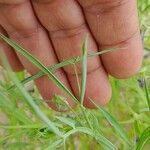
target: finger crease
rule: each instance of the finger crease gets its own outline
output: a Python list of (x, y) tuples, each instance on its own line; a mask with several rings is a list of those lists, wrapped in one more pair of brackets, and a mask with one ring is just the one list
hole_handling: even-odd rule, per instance
[(86, 24), (85, 23), (81, 25), (73, 28), (67, 29), (62, 29), (54, 31), (50, 31), (50, 34), (51, 38), (67, 38), (65, 37), (69, 38), (72, 37), (76, 35), (78, 35), (84, 31), (85, 31), (86, 28)]
[(115, 0), (117, 1), (109, 2), (104, 2), (106, 3), (98, 2), (97, 3), (87, 6), (88, 7), (84, 7), (84, 11), (88, 13), (94, 14), (94, 15), (98, 14), (102, 14), (110, 12), (119, 7), (129, 2), (129, 0)]
[(120, 45), (124, 44), (124, 45), (128, 44), (128, 42), (139, 35), (139, 29), (138, 27), (135, 31), (135, 32), (132, 33), (129, 37), (124, 40), (114, 43), (108, 44), (102, 44), (100, 43), (101, 46), (106, 47), (104, 46), (108, 47), (106, 46), (110, 47), (108, 46), (114, 47), (112, 46)]
[(8, 32), (9, 36), (11, 37), (15, 37), (15, 39), (20, 39), (18, 40), (22, 39), (25, 39), (33, 37), (37, 35), (42, 29), (42, 27), (38, 26), (36, 28), (32, 29), (20, 30)]

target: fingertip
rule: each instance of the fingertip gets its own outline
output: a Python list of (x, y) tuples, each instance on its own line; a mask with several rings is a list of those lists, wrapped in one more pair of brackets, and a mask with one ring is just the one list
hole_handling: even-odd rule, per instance
[(105, 88), (102, 90), (98, 92), (96, 92), (96, 94), (90, 96), (92, 97), (86, 97), (85, 101), (84, 102), (84, 106), (87, 108), (91, 109), (95, 109), (96, 107), (96, 105), (92, 102), (95, 102), (98, 106), (102, 106), (102, 107), (107, 105), (108, 104), (110, 100), (112, 95), (112, 91), (110, 86), (106, 88)]
[(140, 36), (139, 35), (137, 36), (132, 37), (134, 38), (127, 40), (129, 41), (124, 42), (119, 45), (118, 46), (119, 50), (106, 54), (101, 57), (106, 71), (112, 76), (119, 79), (125, 79), (131, 77), (137, 73), (140, 69), (142, 65), (143, 57), (143, 48)]
[(134, 66), (132, 65), (125, 68), (124, 70), (115, 72), (112, 70), (113, 71), (110, 70), (108, 71), (110, 75), (118, 79), (127, 79), (131, 77), (132, 77), (138, 73), (142, 65), (142, 63), (138, 63), (140, 64), (135, 64)]

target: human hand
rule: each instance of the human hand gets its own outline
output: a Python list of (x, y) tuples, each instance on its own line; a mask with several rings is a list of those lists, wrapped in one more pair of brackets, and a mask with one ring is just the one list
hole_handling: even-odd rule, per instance
[[(117, 47), (123, 50), (112, 52), (99, 57), (98, 56), (88, 60), (88, 68), (87, 83), (85, 97), (85, 106), (92, 108), (93, 106), (88, 98), (91, 98), (101, 105), (105, 105), (109, 100), (111, 96), (111, 88), (108, 79), (108, 74), (109, 74), (117, 78), (127, 78), (135, 74), (139, 69), (141, 65), (143, 56), (142, 51), (142, 44), (140, 34), (137, 11), (136, 0), (30, 0), (0, 0), (0, 19), (1, 31), (28, 50), (31, 54), (47, 66), (50, 66), (59, 62), (60, 61), (68, 59), (72, 57), (81, 55), (81, 47), (85, 34), (88, 33), (89, 39), (88, 52), (96, 52), (105, 48)], [(18, 54), (2, 41), (0, 43), (0, 47), (4, 48), (12, 68), (16, 71), (22, 70), (24, 68), (28, 70), (32, 74), (34, 74), (39, 70), (22, 56)], [(36, 80), (36, 84), (44, 99), (49, 100), (48, 104), (55, 109), (55, 104), (50, 100), (54, 94), (65, 96), (72, 107), (75, 104), (56, 86), (45, 76)], [(63, 69), (59, 69), (55, 74), (76, 96), (78, 99), (79, 93), (73, 66), (68, 66)], [(78, 65), (78, 73), (80, 74), (82, 66)]]

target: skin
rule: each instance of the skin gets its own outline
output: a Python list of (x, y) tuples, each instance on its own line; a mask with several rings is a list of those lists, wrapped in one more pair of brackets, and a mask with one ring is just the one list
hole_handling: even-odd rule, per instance
[[(96, 52), (106, 48), (115, 47), (120, 48), (120, 50), (106, 54), (100, 57), (98, 56), (88, 60), (88, 68), (87, 83), (84, 106), (94, 108), (90, 101), (89, 97), (95, 100), (100, 105), (104, 105), (111, 99), (111, 87), (108, 78), (108, 74), (120, 79), (129, 77), (135, 74), (139, 69), (142, 63), (143, 51), (138, 20), (136, 0), (0, 0), (0, 31), (7, 35), (25, 48), (35, 57), (47, 66), (52, 65), (61, 61), (72, 57), (81, 55), (81, 48), (86, 32), (89, 36), (88, 52)], [(36, 73), (39, 70), (24, 58), (18, 54), (2, 41), (0, 41), (0, 47), (4, 48), (4, 49), (12, 67), (15, 71), (19, 71), (25, 68), (28, 72), (32, 74)], [(54, 93), (66, 97), (69, 104), (73, 107), (74, 103), (58, 88), (45, 76), (36, 80), (36, 84), (44, 99), (48, 100), (48, 103), (54, 110), (56, 107), (50, 99), (51, 99)], [(75, 95), (78, 99), (79, 94), (74, 70), (72, 66), (68, 66), (55, 72), (55, 74)], [(77, 65), (77, 70), (80, 77), (81, 69), (80, 64)]]

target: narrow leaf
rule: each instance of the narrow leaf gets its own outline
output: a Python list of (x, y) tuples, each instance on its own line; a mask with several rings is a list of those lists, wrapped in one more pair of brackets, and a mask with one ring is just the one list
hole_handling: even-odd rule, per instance
[(18, 52), (24, 56), (26, 58), (37, 67), (46, 75), (62, 90), (69, 96), (70, 96), (71, 99), (75, 101), (74, 102), (78, 103), (78, 100), (76, 98), (60, 80), (50, 71), (39, 61), (35, 58), (23, 48), (8, 38), (2, 34), (0, 33), (1, 38), (6, 42)]
[(64, 138), (68, 138), (69, 136), (78, 132), (80, 132), (88, 135), (94, 138), (95, 138), (96, 141), (100, 144), (104, 145), (110, 150), (117, 150), (116, 146), (112, 144), (109, 140), (104, 137), (104, 136), (92, 131), (91, 129), (84, 127), (79, 127), (70, 131), (65, 134)]
[(55, 133), (56, 135), (61, 136), (62, 136), (62, 134), (52, 121), (45, 115), (34, 101), (27, 91), (24, 88), (20, 83), (17, 78), (15, 74), (16, 73), (13, 73), (7, 60), (5, 55), (3, 51), (1, 49), (0, 54), (0, 58), (2, 61), (7, 71), (10, 78), (15, 84), (26, 100), (31, 107), (35, 112), (40, 119), (47, 125), (49, 129)]
[(80, 99), (81, 105), (83, 105), (85, 93), (86, 87), (87, 73), (87, 56), (88, 42), (88, 37), (86, 37), (84, 43), (83, 42), (82, 55), (82, 67), (81, 82), (81, 89), (80, 93), (81, 91), (80, 95)]
[(144, 146), (146, 143), (150, 138), (150, 127), (149, 127), (146, 129), (145, 130), (142, 134), (140, 138), (138, 144), (137, 142), (136, 150), (143, 150)]
[(92, 99), (90, 99), (93, 104), (97, 107), (107, 120), (114, 128), (118, 134), (119, 134), (121, 138), (123, 138), (126, 143), (130, 145), (131, 145), (130, 141), (126, 133), (122, 127), (111, 114), (102, 108), (97, 105)]
[(73, 120), (69, 118), (64, 117), (60, 117), (56, 116), (56, 118), (67, 125), (68, 125), (73, 128), (75, 128), (75, 126), (76, 122)]
[[(67, 66), (68, 65), (77, 63), (81, 61), (82, 59), (82, 55), (81, 57), (79, 56), (75, 57), (74, 57), (70, 59), (69, 59), (57, 64), (52, 65), (54, 66), (48, 67), (49, 72), (50, 70), (51, 72), (63, 67)], [(21, 83), (24, 84), (25, 84), (33, 80), (35, 80), (40, 77), (46, 74), (41, 71), (40, 71), (34, 75), (31, 76), (26, 78), (27, 79), (22, 80)], [(90, 58), (100, 55), (105, 54), (112, 51), (116, 50), (118, 49), (113, 48), (115, 49), (110, 49), (94, 53), (92, 53), (88, 54), (88, 58)], [(12, 85), (8, 90), (15, 88), (15, 85)]]
[(150, 112), (150, 96), (148, 87), (147, 82), (145, 76), (144, 78), (144, 82), (145, 84), (144, 85), (146, 96), (147, 101), (149, 109)]

